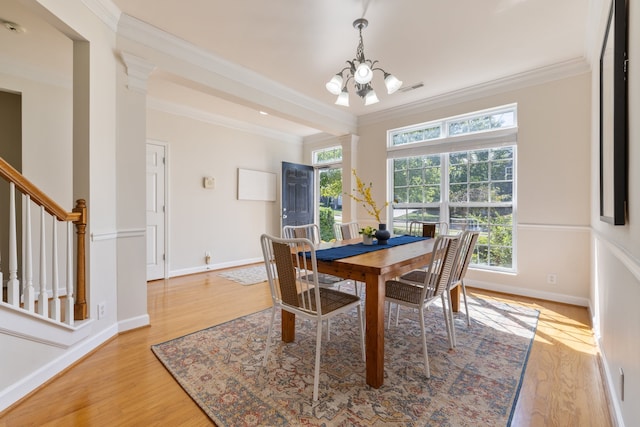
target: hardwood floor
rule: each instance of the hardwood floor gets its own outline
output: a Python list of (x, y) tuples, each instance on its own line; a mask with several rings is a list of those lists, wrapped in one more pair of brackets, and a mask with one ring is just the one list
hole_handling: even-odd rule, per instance
[[(266, 308), (271, 305), (267, 283), (243, 286), (220, 277), (215, 271), (161, 281), (150, 282), (148, 286), (148, 310), (151, 320), (151, 326), (121, 334), (0, 416), (0, 426), (205, 426), (212, 425), (208, 418), (173, 379), (151, 352), (149, 346)], [(612, 426), (600, 372), (597, 351), (590, 328), (588, 312), (585, 308), (521, 297), (516, 297), (470, 289), (470, 294), (535, 307), (541, 311), (540, 319), (512, 425), (517, 426)]]

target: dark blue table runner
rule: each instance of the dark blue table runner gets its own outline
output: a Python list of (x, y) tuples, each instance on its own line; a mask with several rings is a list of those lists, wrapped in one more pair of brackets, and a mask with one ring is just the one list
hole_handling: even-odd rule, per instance
[[(404, 236), (393, 237), (389, 239), (387, 245), (380, 245), (376, 244), (372, 245), (365, 245), (362, 243), (353, 244), (318, 250), (316, 252), (316, 259), (322, 261), (331, 261), (354, 256), (379, 250), (387, 249), (387, 248), (416, 242), (428, 239), (428, 238), (404, 235)], [(307, 258), (310, 258), (310, 252), (306, 252)]]

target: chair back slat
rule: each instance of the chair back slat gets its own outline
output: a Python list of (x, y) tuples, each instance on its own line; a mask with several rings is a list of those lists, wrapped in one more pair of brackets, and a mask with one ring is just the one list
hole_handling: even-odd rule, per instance
[[(279, 238), (263, 234), (261, 240), (265, 263), (267, 267), (268, 279), (274, 304), (280, 304), (299, 309), (312, 314), (320, 314), (322, 310), (319, 293), (318, 275), (313, 273), (316, 271), (315, 249), (311, 240), (304, 238)], [(311, 251), (311, 257), (301, 256), (294, 256), (294, 254), (302, 254)]]
[(424, 287), (423, 288), (423, 300), (440, 296), (449, 286), (451, 273), (456, 257), (459, 240), (458, 236), (439, 236), (434, 243), (431, 260), (426, 271)]
[(451, 283), (454, 285), (463, 278), (467, 270), (473, 255), (473, 252), (479, 235), (479, 231), (467, 231), (462, 232), (460, 236), (459, 250), (457, 258), (451, 274)]
[(319, 228), (317, 224), (303, 224), (305, 225), (287, 226), (283, 226), (283, 237), (287, 239), (296, 238), (305, 238), (310, 240), (314, 244), (320, 244), (320, 233)]
[(357, 238), (359, 234), (360, 228), (358, 222), (350, 222), (348, 223), (334, 223), (334, 233), (336, 240), (345, 240)]
[(292, 253), (289, 245), (282, 243), (272, 242), (274, 261), (276, 266), (280, 295), (281, 298), (284, 303), (289, 305), (299, 307), (300, 303), (298, 296), (298, 292), (296, 282), (296, 272), (294, 267)]

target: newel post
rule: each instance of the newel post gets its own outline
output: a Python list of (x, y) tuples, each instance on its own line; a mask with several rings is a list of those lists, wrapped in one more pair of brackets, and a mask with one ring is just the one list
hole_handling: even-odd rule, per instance
[(80, 214), (80, 218), (73, 223), (76, 225), (77, 243), (77, 262), (76, 267), (77, 272), (76, 277), (77, 282), (76, 299), (74, 307), (74, 320), (83, 320), (87, 318), (86, 287), (86, 273), (85, 269), (86, 255), (85, 237), (87, 221), (87, 211), (86, 202), (83, 198), (76, 201), (76, 206), (72, 211)]

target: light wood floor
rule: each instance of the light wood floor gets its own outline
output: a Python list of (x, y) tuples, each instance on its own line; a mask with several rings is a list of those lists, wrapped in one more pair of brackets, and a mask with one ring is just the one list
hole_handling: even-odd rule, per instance
[[(243, 286), (218, 276), (216, 271), (161, 281), (150, 282), (148, 286), (148, 310), (151, 320), (151, 326), (121, 334), (21, 402), (0, 415), (0, 427), (11, 426), (205, 426), (212, 425), (208, 418), (173, 379), (151, 352), (150, 345), (158, 343), (266, 308), (271, 305), (267, 284)], [(473, 290), (474, 295), (535, 307), (541, 311), (540, 319), (512, 425), (517, 426), (590, 426), (607, 427), (611, 425), (597, 354), (589, 324), (589, 317), (586, 308)]]

